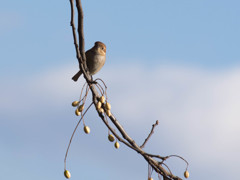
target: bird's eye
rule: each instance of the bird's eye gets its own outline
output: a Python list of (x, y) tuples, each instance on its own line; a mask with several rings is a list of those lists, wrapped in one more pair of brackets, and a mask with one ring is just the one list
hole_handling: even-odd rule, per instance
[(104, 50), (104, 47), (102, 47), (102, 50)]

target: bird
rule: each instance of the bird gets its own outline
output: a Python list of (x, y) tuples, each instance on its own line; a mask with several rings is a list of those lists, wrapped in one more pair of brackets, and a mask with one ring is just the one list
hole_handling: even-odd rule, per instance
[[(103, 66), (105, 64), (106, 56), (106, 45), (103, 43), (99, 41), (96, 41), (93, 47), (85, 52), (86, 56), (86, 61), (87, 65), (90, 75), (93, 75), (100, 71), (100, 70)], [(73, 81), (77, 81), (80, 76), (81, 76), (82, 72), (80, 69), (72, 78)]]

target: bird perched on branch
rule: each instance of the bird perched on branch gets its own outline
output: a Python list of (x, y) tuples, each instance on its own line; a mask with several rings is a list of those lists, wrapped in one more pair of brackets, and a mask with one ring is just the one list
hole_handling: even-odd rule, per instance
[[(86, 55), (86, 61), (88, 69), (89, 69), (90, 75), (93, 75), (97, 73), (103, 66), (105, 62), (106, 58), (106, 48), (105, 44), (99, 41), (97, 41), (94, 46), (85, 53)], [(72, 78), (75, 81), (77, 81), (80, 76), (81, 76), (82, 72), (80, 69)]]

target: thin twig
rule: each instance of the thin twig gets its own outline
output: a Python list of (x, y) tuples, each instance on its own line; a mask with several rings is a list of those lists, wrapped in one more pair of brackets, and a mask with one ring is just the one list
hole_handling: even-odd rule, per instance
[(187, 160), (186, 160), (182, 157), (178, 155), (170, 155), (165, 157), (167, 158), (165, 159), (172, 157), (176, 157), (182, 159), (184, 162), (185, 160), (185, 162), (187, 165), (186, 169), (187, 169), (189, 164)]
[[(77, 58), (79, 62), (80, 65), (82, 60), (78, 45), (77, 41), (77, 37), (75, 29), (77, 28), (75, 28), (74, 19), (74, 13), (75, 15), (74, 10), (74, 0), (70, 0), (71, 8), (71, 20), (70, 25), (72, 26), (72, 30), (74, 42), (76, 52)], [(80, 69), (81, 69), (81, 68), (79, 65)]]
[[(103, 90), (104, 93), (106, 97), (106, 100), (108, 100), (107, 91), (107, 87), (105, 83), (102, 79), (98, 78), (93, 81), (98, 83), (97, 84), (99, 83), (96, 81), (100, 81), (103, 83), (103, 84), (105, 88), (105, 90)], [(100, 85), (101, 84), (99, 84), (99, 85)]]
[(100, 84), (98, 83), (96, 83), (96, 87), (97, 86), (99, 90), (101, 95), (103, 96), (104, 92), (104, 90)]
[(75, 128), (70, 139), (66, 152), (64, 160), (64, 169), (66, 169), (66, 161), (68, 153), (72, 140), (77, 129), (81, 121), (86, 113), (93, 104), (94, 103), (91, 103), (86, 110), (83, 115), (80, 119), (75, 127)]
[(80, 98), (78, 98), (82, 100), (78, 101), (80, 102), (84, 99), (85, 99), (86, 93), (83, 98), (83, 99), (81, 99), (82, 95), (84, 88), (87, 83), (85, 82), (83, 86), (80, 94)]
[(152, 127), (151, 131), (148, 136), (145, 140), (144, 142), (140, 147), (140, 148), (144, 148), (145, 145), (150, 138), (153, 133), (154, 133), (154, 129), (158, 124), (158, 122), (159, 124), (158, 119), (155, 124), (152, 125)]

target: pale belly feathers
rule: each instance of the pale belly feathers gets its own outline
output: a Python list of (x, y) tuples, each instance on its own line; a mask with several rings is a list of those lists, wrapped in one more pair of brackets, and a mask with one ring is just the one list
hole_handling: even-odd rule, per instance
[(105, 62), (106, 57), (101, 55), (95, 55), (94, 58), (91, 58), (90, 62), (88, 58), (87, 63), (87, 65), (89, 69), (91, 75), (93, 75), (97, 73), (103, 66)]

